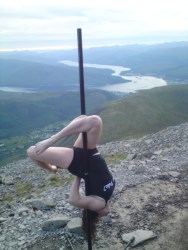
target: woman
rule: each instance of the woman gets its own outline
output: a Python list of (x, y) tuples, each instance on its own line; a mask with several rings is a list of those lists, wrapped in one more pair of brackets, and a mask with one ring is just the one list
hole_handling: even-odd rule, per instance
[[(76, 176), (71, 188), (69, 199), (69, 203), (79, 208), (84, 208), (83, 217), (83, 228), (86, 238), (87, 236), (87, 227), (85, 217), (85, 212), (87, 209), (91, 210), (92, 236), (95, 237), (95, 225), (98, 220), (98, 217), (107, 215), (110, 211), (108, 202), (112, 194), (115, 187), (115, 182), (104, 160), (101, 156), (96, 147), (101, 136), (102, 128), (102, 121), (99, 116), (94, 115), (90, 116), (80, 115), (82, 116), (77, 117), (58, 133), (43, 141), (39, 142), (34, 146), (31, 146), (27, 151), (28, 156), (36, 163), (43, 168), (55, 173), (57, 172), (57, 169), (66, 169), (71, 173)], [(82, 136), (82, 132), (87, 132), (87, 153), (89, 184), (90, 195), (88, 196), (81, 197), (79, 193), (80, 180), (85, 178), (83, 167), (84, 157)], [(52, 145), (62, 138), (75, 134), (79, 134), (77, 139), (74, 144), (73, 148), (59, 147), (52, 147)]]

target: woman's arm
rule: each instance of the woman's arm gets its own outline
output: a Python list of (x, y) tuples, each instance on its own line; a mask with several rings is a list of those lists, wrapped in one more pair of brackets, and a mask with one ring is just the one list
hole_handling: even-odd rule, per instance
[(41, 154), (43, 152), (48, 148), (53, 145), (56, 141), (57, 140), (54, 140), (53, 136), (49, 138), (39, 142), (35, 144), (36, 149), (35, 149), (37, 154)]
[(46, 150), (46, 149), (54, 144), (59, 140), (64, 137), (69, 136), (73, 134), (79, 134), (80, 132), (87, 131), (90, 129), (91, 125), (87, 117), (85, 116), (80, 116), (76, 118), (65, 127), (61, 130), (47, 139), (37, 143), (36, 146), (36, 153), (40, 154)]
[(70, 193), (68, 202), (72, 205), (78, 207), (78, 208), (89, 209), (95, 211), (102, 209), (104, 206), (105, 202), (102, 201), (95, 198), (91, 196), (87, 196), (81, 197), (79, 192), (80, 182), (81, 179), (78, 177), (77, 176), (73, 182)]
[(81, 179), (78, 177), (76, 177), (73, 182), (71, 188), (68, 202), (73, 205), (76, 206), (75, 204), (77, 204), (77, 201), (81, 198), (80, 195), (79, 191), (80, 183)]
[(35, 147), (36, 145), (36, 153), (40, 154), (46, 150), (48, 148), (53, 145), (59, 140), (63, 137), (67, 135), (63, 133), (64, 129), (61, 130), (61, 131), (53, 135), (49, 138), (44, 140), (37, 143), (36, 143)]

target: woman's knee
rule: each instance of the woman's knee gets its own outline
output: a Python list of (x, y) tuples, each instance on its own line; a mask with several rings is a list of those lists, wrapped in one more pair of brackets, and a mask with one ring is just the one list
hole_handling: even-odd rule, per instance
[(35, 150), (35, 146), (31, 146), (27, 149), (27, 153), (28, 157), (33, 158), (36, 154)]
[(102, 126), (102, 122), (101, 118), (97, 115), (94, 115), (90, 116), (90, 119), (91, 127), (94, 128), (100, 129)]

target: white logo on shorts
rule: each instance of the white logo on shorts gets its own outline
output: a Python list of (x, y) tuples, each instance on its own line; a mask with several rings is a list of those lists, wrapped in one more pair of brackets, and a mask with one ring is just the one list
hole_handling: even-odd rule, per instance
[(114, 185), (112, 180), (111, 182), (104, 186), (103, 191), (105, 192), (109, 189)]

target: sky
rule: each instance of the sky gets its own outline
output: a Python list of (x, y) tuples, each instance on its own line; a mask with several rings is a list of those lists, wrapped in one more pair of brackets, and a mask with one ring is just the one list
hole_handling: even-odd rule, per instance
[(0, 0), (0, 50), (25, 49), (42, 49), (75, 48), (77, 45), (77, 29), (81, 27), (82, 33), (83, 47), (91, 47), (115, 45), (120, 45), (140, 43), (152, 43), (178, 41), (188, 41), (188, 15), (187, 0), (113, 0), (95, 0), (91, 1), (87, 0), (11, 0)]

